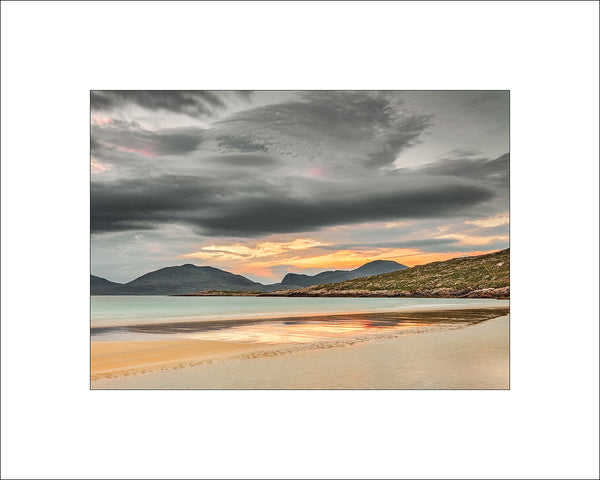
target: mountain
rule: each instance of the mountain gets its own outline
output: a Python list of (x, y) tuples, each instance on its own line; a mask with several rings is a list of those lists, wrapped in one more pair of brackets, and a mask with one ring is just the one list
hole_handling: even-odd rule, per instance
[(110, 294), (109, 292), (115, 288), (121, 285), (121, 284), (113, 282), (101, 277), (90, 275), (90, 284), (91, 290), (93, 295)]
[(509, 298), (510, 256), (509, 248), (501, 251), (478, 256), (457, 258), (445, 261), (431, 263), (389, 273), (363, 278), (358, 278), (336, 283), (307, 287), (300, 289), (274, 292), (269, 295), (286, 296), (370, 296), (415, 297), (460, 297)]
[[(98, 277), (92, 276), (91, 285), (91, 295), (171, 295), (188, 294), (205, 290), (231, 290), (246, 291), (250, 290), (263, 291), (263, 285), (252, 281), (240, 275), (236, 275), (213, 267), (205, 266), (201, 267), (189, 264), (179, 266), (167, 267), (143, 275), (128, 283), (122, 284), (117, 284)], [(99, 280), (103, 280), (113, 285), (107, 285)]]
[(290, 273), (285, 276), (280, 284), (283, 286), (297, 286), (304, 287), (323, 284), (340, 282), (353, 279), (408, 269), (408, 267), (393, 261), (377, 260), (365, 264), (354, 270), (347, 271), (343, 270), (327, 271), (311, 276), (303, 274), (298, 274)]
[(305, 286), (325, 283), (329, 283), (408, 268), (396, 262), (390, 261), (373, 261), (351, 271), (326, 271), (313, 276), (294, 274), (289, 274), (279, 283), (267, 285), (252, 281), (243, 276), (234, 274), (214, 267), (188, 264), (163, 268), (143, 275), (130, 282), (124, 284), (112, 282), (103, 278), (92, 275), (90, 281), (91, 295), (187, 295), (199, 292), (214, 291), (214, 294), (231, 293), (237, 291), (270, 292), (289, 289), (297, 289)]

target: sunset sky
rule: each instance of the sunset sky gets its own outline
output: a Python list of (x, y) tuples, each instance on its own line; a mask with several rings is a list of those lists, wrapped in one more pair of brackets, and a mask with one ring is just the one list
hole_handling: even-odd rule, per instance
[(263, 283), (276, 283), (288, 272), (312, 274), (331, 269), (351, 269), (376, 259), (394, 260), (409, 266), (466, 255), (480, 254), (508, 247), (509, 203), (509, 94), (505, 91), (357, 91), (267, 92), (145, 91), (93, 91), (91, 97), (91, 190), (92, 274), (122, 283), (159, 268), (187, 263), (215, 266)]

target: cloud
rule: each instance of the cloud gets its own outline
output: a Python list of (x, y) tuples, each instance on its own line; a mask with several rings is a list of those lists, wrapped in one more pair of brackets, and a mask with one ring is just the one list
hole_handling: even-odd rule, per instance
[(159, 177), (117, 181), (108, 183), (92, 182), (91, 189), (91, 232), (100, 232), (121, 231), (156, 228), (162, 223), (176, 222), (182, 219), (177, 217), (177, 212), (184, 212), (189, 213), (189, 209), (203, 203), (210, 208), (212, 198), (219, 192), (212, 186), (210, 181), (195, 177), (165, 175)]
[(463, 156), (446, 158), (442, 160), (425, 165), (417, 170), (421, 174), (454, 176), (458, 178), (475, 180), (500, 187), (508, 190), (510, 159), (510, 154), (506, 153), (495, 159), (477, 158), (466, 158)]
[(329, 250), (351, 249), (355, 250), (381, 248), (391, 248), (395, 249), (404, 248), (417, 248), (421, 250), (431, 247), (438, 249), (447, 247), (458, 243), (459, 239), (445, 238), (418, 238), (414, 239), (405, 239), (396, 241), (376, 242), (351, 243), (341, 244), (333, 244), (322, 247)]
[(91, 172), (95, 174), (110, 170), (110, 165), (103, 164), (93, 157), (91, 159)]
[[(415, 248), (407, 248), (403, 249), (375, 249), (366, 251), (346, 250), (339, 250), (331, 253), (327, 252), (323, 254), (316, 253), (311, 255), (290, 257), (286, 261), (288, 271), (300, 272), (304, 270), (310, 270), (312, 274), (322, 270), (342, 269), (354, 269), (368, 262), (376, 260), (390, 260), (411, 266), (458, 257), (462, 255), (478, 255), (495, 251), (490, 249), (482, 250), (456, 250), (449, 252), (425, 252)], [(264, 274), (266, 270), (271, 270), (281, 264), (281, 259), (269, 259), (244, 263), (244, 270), (248, 273)], [(276, 269), (277, 273), (285, 273), (280, 269)]]
[[(251, 96), (244, 92), (158, 92), (96, 91), (92, 93), (92, 135), (90, 146), (92, 163), (91, 212), (92, 243), (106, 268), (118, 269), (120, 263), (132, 263), (141, 245), (152, 245), (156, 252), (156, 260), (146, 255), (137, 268), (143, 274), (142, 263), (155, 266), (158, 258), (165, 258), (161, 266), (172, 264), (191, 252), (214, 255), (214, 265), (227, 269), (249, 262), (270, 261), (269, 252), (282, 264), (293, 265), (286, 258), (327, 255), (339, 250), (351, 252), (357, 263), (368, 261), (366, 257), (415, 248), (422, 259), (434, 251), (447, 254), (461, 252), (463, 242), (487, 242), (485, 249), (506, 247), (508, 217), (498, 215), (508, 209), (509, 156), (507, 152), (507, 95), (487, 92), (275, 92), (260, 92)], [(321, 243), (300, 251), (290, 247), (298, 237)], [(255, 266), (267, 277), (276, 265)], [(128, 250), (128, 258), (115, 261), (115, 252)]]
[(268, 147), (265, 145), (252, 139), (250, 135), (233, 134), (227, 135), (219, 134), (218, 131), (215, 135), (215, 139), (220, 150), (221, 151), (232, 152), (230, 151), (239, 152), (268, 152)]
[(148, 157), (154, 157), (168, 155), (182, 155), (196, 150), (202, 141), (204, 130), (199, 128), (173, 128), (150, 131), (143, 129), (139, 124), (113, 120), (99, 124), (92, 123), (91, 151), (102, 158), (110, 158), (116, 151), (136, 153)]
[(359, 167), (378, 168), (391, 164), (400, 152), (416, 143), (419, 137), (430, 124), (431, 116), (418, 113), (409, 109), (394, 92), (323, 92), (305, 92), (296, 99), (281, 103), (245, 110), (214, 124), (212, 131), (221, 147), (239, 150), (249, 147), (254, 151), (267, 151), (281, 157), (309, 163), (324, 163), (331, 170), (346, 170)]
[(196, 118), (200, 117), (211, 116), (217, 111), (226, 109), (229, 97), (248, 98), (251, 93), (246, 91), (227, 92), (209, 91), (185, 91), (157, 90), (145, 91), (112, 90), (108, 91), (91, 91), (91, 106), (92, 112), (98, 112), (109, 111), (133, 105), (152, 111), (168, 111)]
[[(340, 225), (385, 221), (391, 226), (402, 220), (448, 218), (473, 214), (475, 208), (494, 201), (508, 186), (509, 154), (491, 160), (470, 149), (453, 149), (441, 160), (413, 169), (392, 169), (395, 159), (406, 149), (417, 143), (430, 124), (431, 116), (414, 111), (403, 102), (397, 92), (323, 92), (303, 92), (283, 102), (246, 109), (203, 128), (189, 127), (146, 129), (139, 124), (109, 117), (93, 120), (91, 146), (94, 161), (93, 172), (103, 173), (93, 178), (91, 196), (91, 225), (92, 233), (156, 229), (165, 224), (188, 225), (204, 236), (255, 237), (272, 234), (309, 232)], [(92, 104), (106, 110), (119, 105), (134, 104), (153, 111), (161, 110), (195, 112), (225, 106), (227, 94), (219, 92), (151, 92), (105, 91), (92, 93)], [(477, 210), (479, 216), (489, 215), (490, 207)]]
[(92, 184), (91, 199), (92, 232), (115, 231), (137, 228), (151, 228), (161, 223), (181, 223), (194, 225), (201, 234), (212, 236), (228, 235), (235, 236), (255, 236), (267, 234), (312, 231), (328, 226), (369, 221), (407, 218), (440, 217), (451, 215), (494, 197), (493, 191), (479, 186), (432, 177), (409, 176), (401, 180), (389, 175), (363, 185), (361, 179), (352, 184), (304, 179), (273, 181), (241, 176), (235, 178), (164, 175), (155, 177)]
[[(503, 213), (480, 219), (448, 222), (436, 226), (431, 224), (421, 230), (422, 235), (432, 241), (449, 242), (458, 247), (471, 246), (476, 246), (501, 249), (507, 246), (509, 239), (509, 231), (508, 212)], [(446, 247), (439, 245), (440, 249), (446, 249)]]
[(443, 157), (444, 160), (451, 159), (449, 160), (458, 159), (463, 159), (472, 158), (477, 156), (481, 154), (478, 150), (468, 149), (456, 148), (458, 149), (453, 149), (447, 152)]
[[(184, 156), (197, 151), (196, 168), (200, 166), (198, 160), (209, 159), (209, 168), (215, 168), (213, 160), (219, 155), (263, 153), (262, 157), (221, 157), (230, 167), (249, 166), (252, 158), (255, 164), (269, 165), (277, 163), (287, 168), (287, 176), (306, 176), (318, 178), (335, 177), (352, 177), (390, 166), (402, 151), (419, 142), (420, 135), (427, 129), (431, 116), (418, 113), (408, 108), (395, 92), (306, 92), (281, 103), (246, 109), (202, 128), (194, 127), (165, 128), (149, 130), (136, 122), (92, 114), (92, 154), (105, 164), (118, 164), (122, 167), (135, 163), (136, 159), (147, 159), (165, 156)], [(211, 108), (224, 105), (227, 92), (201, 92), (99, 91), (92, 93), (92, 104), (108, 111), (114, 107), (134, 104), (153, 109), (179, 110), (185, 106), (210, 104)], [(228, 92), (229, 97), (244, 92)], [(181, 170), (185, 170), (186, 165), (180, 163)]]
[(467, 221), (464, 223), (474, 225), (478, 227), (488, 228), (492, 228), (510, 224), (509, 223), (509, 212), (504, 212), (499, 214), (482, 219), (478, 219), (470, 221)]
[(453, 239), (458, 241), (458, 245), (464, 246), (467, 245), (471, 246), (478, 245), (478, 246), (501, 242), (508, 242), (508, 235), (494, 235), (484, 236), (476, 235), (460, 234), (450, 234), (442, 236), (441, 238)]
[(442, 216), (491, 198), (492, 193), (482, 188), (471, 186), (448, 185), (435, 188), (376, 193), (372, 192), (352, 197), (328, 198), (321, 201), (317, 199), (300, 199), (288, 197), (267, 197), (247, 199), (243, 202), (230, 204), (225, 207), (222, 215), (205, 219), (200, 224), (204, 233), (210, 235), (261, 235), (271, 233), (298, 232), (314, 230), (326, 226), (360, 222), (370, 220), (383, 220), (393, 218), (417, 218)]
[(248, 168), (252, 168), (269, 166), (273, 166), (280, 163), (278, 159), (270, 155), (257, 153), (237, 153), (235, 154), (225, 154), (212, 156), (204, 158), (203, 161), (216, 166), (225, 167)]
[(258, 242), (249, 245), (240, 243), (220, 245), (211, 245), (204, 247), (198, 251), (182, 255), (182, 256), (188, 258), (215, 259), (258, 258), (279, 256), (287, 253), (310, 249), (327, 245), (322, 242), (306, 238), (302, 238), (287, 242)]

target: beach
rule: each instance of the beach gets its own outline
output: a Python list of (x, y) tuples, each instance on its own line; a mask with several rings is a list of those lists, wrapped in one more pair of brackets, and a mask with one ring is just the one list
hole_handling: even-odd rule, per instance
[(220, 358), (227, 355), (257, 350), (256, 344), (245, 343), (193, 340), (167, 340), (163, 341), (132, 341), (110, 342), (91, 342), (91, 377), (92, 381), (104, 378), (112, 378), (142, 374), (160, 369), (173, 368), (187, 366)]
[(457, 324), (443, 329), (417, 328), (395, 336), (391, 335), (369, 338), (362, 337), (343, 342), (299, 343), (295, 345), (267, 344), (249, 341), (244, 342), (190, 339), (138, 342), (92, 342), (91, 352), (92, 372), (92, 389), (505, 389), (509, 388), (509, 318), (505, 309), (498, 308), (495, 315), (488, 307), (486, 314), (489, 318), (473, 323)]

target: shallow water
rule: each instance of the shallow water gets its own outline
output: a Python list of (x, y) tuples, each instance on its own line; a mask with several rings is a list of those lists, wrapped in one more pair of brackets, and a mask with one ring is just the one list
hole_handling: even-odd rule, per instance
[(272, 345), (350, 344), (384, 338), (455, 328), (477, 323), (501, 313), (490, 313), (489, 307), (508, 307), (508, 301), (484, 299), (424, 299), (402, 298), (285, 298), (263, 297), (146, 297), (101, 296), (92, 298), (92, 316), (91, 327), (92, 341), (136, 341), (193, 339), (232, 342), (242, 342)]
[(286, 317), (319, 314), (381, 312), (454, 307), (474, 308), (493, 306), (508, 306), (508, 300), (482, 299), (382, 298), (256, 297), (182, 297), (160, 296), (91, 296), (91, 327), (101, 327), (173, 322), (246, 319), (272, 317)]

